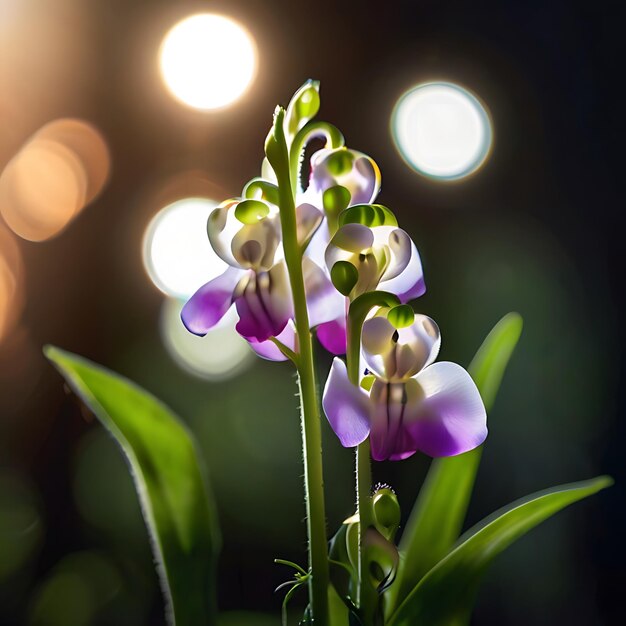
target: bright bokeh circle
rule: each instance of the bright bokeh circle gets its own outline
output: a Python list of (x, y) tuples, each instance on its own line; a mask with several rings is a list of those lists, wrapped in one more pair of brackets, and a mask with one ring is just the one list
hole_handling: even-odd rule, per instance
[(172, 298), (164, 300), (161, 317), (161, 334), (163, 342), (169, 354), (179, 367), (192, 374), (203, 379), (215, 381), (229, 379), (240, 373), (254, 361), (255, 356), (245, 340), (235, 330), (237, 315), (233, 307), (223, 319), (203, 337), (195, 336), (185, 328), (181, 320), (182, 301)]
[(203, 13), (190, 16), (175, 25), (166, 35), (160, 50), (160, 66), (163, 79), (171, 93), (180, 101), (196, 109), (207, 110), (222, 108), (237, 100), (246, 90), (252, 81), (256, 72), (257, 60), (256, 46), (252, 37), (244, 28), (232, 19), (216, 14)]
[(215, 254), (209, 242), (207, 231), (208, 216), (218, 203), (211, 200), (200, 198), (186, 198), (165, 207), (151, 220), (144, 235), (143, 250), (144, 265), (151, 279), (158, 288), (169, 296), (185, 299), (189, 297), (201, 286), (225, 271), (227, 264)]
[(456, 180), (466, 177), (478, 170), (485, 161), (490, 151), (493, 137), (491, 119), (484, 105), (469, 91), (458, 85), (446, 82), (433, 82), (419, 85), (406, 92), (397, 103), (392, 114), (391, 127), (393, 139), (402, 157), (412, 169), (428, 177), (443, 180)]

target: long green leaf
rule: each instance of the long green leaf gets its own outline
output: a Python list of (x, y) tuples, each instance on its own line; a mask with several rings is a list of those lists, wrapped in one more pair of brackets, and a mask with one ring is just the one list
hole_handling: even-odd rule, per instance
[(469, 531), (461, 540), (458, 546), (434, 567), (427, 574), (392, 615), (387, 626), (414, 626), (418, 625), (439, 626), (462, 625), (468, 622), (475, 596), (482, 574), (494, 558), (517, 539), (546, 519), (570, 504), (596, 493), (612, 484), (613, 480), (605, 475), (591, 480), (560, 486), (537, 493), (515, 502), (494, 514)]
[[(482, 452), (482, 446), (462, 455), (434, 460), (402, 537), (400, 548), (403, 557), (398, 579), (390, 591), (389, 610), (400, 603), (426, 573), (447, 553), (458, 537), (465, 517)], [(509, 313), (500, 320), (486, 338), (469, 366), (469, 371), (477, 385), (487, 410), (491, 410), (504, 373), (522, 331), (522, 318), (516, 313)]]
[(215, 580), (216, 559), (220, 543), (215, 511), (207, 480), (194, 439), (179, 419), (165, 406), (151, 395), (126, 379), (78, 356), (54, 347), (47, 347), (45, 353), (73, 389), (114, 437), (128, 459), (148, 529), (152, 539), (154, 554), (170, 609), (172, 621), (176, 626), (212, 625), (216, 623)]

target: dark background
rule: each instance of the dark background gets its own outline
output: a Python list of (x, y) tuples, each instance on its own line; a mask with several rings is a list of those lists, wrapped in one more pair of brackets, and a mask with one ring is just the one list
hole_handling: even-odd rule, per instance
[[(63, 388), (63, 382), (41, 356), (41, 345), (52, 342), (120, 371), (156, 393), (190, 423), (205, 451), (219, 504), (225, 544), (220, 568), (220, 606), (277, 613), (282, 599), (271, 591), (289, 575), (271, 562), (275, 556), (305, 562), (299, 431), (293, 377), (289, 366), (258, 361), (240, 377), (213, 385), (182, 372), (164, 351), (157, 326), (163, 298), (144, 273), (140, 244), (147, 222), (163, 206), (155, 200), (170, 177), (195, 169), (230, 196), (258, 172), (264, 140), (276, 102), (284, 103), (307, 77), (322, 80), (322, 117), (341, 128), (349, 146), (373, 155), (384, 174), (380, 201), (394, 210), (421, 250), (429, 291), (416, 305), (439, 322), (443, 337), (442, 357), (466, 364), (492, 325), (510, 309), (522, 313), (526, 328), (490, 418), (490, 432), (467, 525), (516, 498), (551, 485), (610, 473), (617, 486), (545, 522), (498, 559), (482, 587), (474, 620), (477, 625), (621, 624), (626, 577), (624, 479), (623, 239), (624, 178), (623, 10), (609, 2), (357, 2), (100, 0), (0, 0), (0, 167), (36, 129), (52, 118), (77, 116), (95, 123), (107, 139), (112, 155), (112, 177), (103, 194), (59, 237), (41, 244), (18, 240), (26, 267), (26, 305), (15, 333), (0, 345), (0, 521), (19, 505), (37, 519), (25, 538), (19, 567), (10, 568), (9, 540), (0, 536), (0, 624), (162, 624), (162, 603), (138, 506), (122, 457), (113, 443)], [(428, 79), (446, 79), (469, 87), (489, 105), (495, 130), (494, 150), (484, 168), (464, 182), (438, 184), (411, 172), (393, 149), (388, 122), (395, 101), (407, 88)], [(243, 23), (256, 38), (259, 54), (258, 77), (242, 100), (222, 111), (204, 114), (181, 106), (163, 88), (155, 61), (160, 41), (173, 22), (199, 9), (223, 13)], [(351, 456), (324, 426), (329, 527), (334, 528), (353, 511)], [(402, 463), (376, 464), (374, 477), (394, 484), (407, 515), (429, 461), (418, 456)]]

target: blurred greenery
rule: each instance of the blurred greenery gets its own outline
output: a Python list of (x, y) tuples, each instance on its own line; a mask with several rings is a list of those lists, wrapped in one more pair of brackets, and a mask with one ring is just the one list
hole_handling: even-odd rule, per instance
[(122, 582), (117, 568), (103, 555), (93, 552), (80, 552), (65, 557), (53, 570), (37, 591), (31, 609), (29, 622), (30, 626), (87, 626), (94, 623), (94, 619), (98, 614), (119, 592)]
[(4, 582), (27, 564), (41, 546), (44, 532), (43, 521), (41, 517), (39, 498), (33, 487), (23, 477), (13, 472), (0, 472), (0, 585)]

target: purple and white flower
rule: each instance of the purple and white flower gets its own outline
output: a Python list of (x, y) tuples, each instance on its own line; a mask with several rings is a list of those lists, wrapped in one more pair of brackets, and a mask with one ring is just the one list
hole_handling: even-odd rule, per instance
[[(396, 294), (403, 303), (423, 295), (426, 289), (420, 257), (416, 247), (408, 234), (394, 223), (384, 223), (370, 226), (357, 222), (351, 222), (341, 225), (330, 241), (325, 253), (325, 260), (330, 272), (337, 262), (347, 263), (354, 267), (356, 280), (349, 295), (353, 299), (364, 293), (378, 289)], [(389, 210), (379, 204), (353, 208), (384, 212), (390, 216)]]
[(292, 301), (287, 271), (282, 252), (280, 229), (277, 212), (272, 210), (272, 206), (260, 200), (230, 200), (223, 203), (210, 214), (208, 225), (208, 234), (213, 249), (230, 267), (220, 276), (201, 287), (184, 306), (181, 313), (182, 321), (190, 332), (202, 336), (217, 324), (234, 303), (240, 316), (236, 327), (238, 332), (250, 342), (262, 342), (281, 333), (293, 315)]
[(479, 391), (468, 373), (459, 365), (448, 362), (433, 363), (439, 351), (440, 333), (435, 321), (423, 315), (416, 315), (410, 325), (397, 324), (399, 329), (384, 315), (387, 310), (382, 309), (364, 323), (362, 334), (362, 354), (368, 373), (358, 387), (350, 382), (344, 362), (338, 358), (334, 359), (323, 395), (323, 408), (331, 425), (344, 447), (354, 447), (370, 436), (372, 456), (376, 461), (406, 459), (419, 450), (432, 457), (454, 456), (470, 450), (481, 444), (487, 436), (486, 413)]

